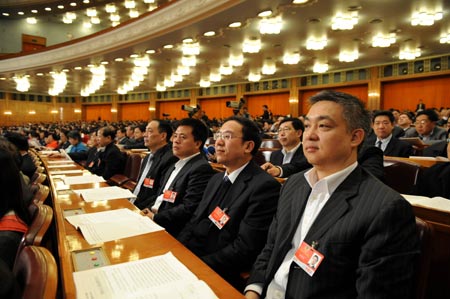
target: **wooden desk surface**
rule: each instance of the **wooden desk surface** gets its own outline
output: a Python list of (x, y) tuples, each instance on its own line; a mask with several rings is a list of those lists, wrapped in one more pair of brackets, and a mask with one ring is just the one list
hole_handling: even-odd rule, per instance
[[(84, 202), (75, 192), (66, 190), (56, 191), (55, 184), (57, 180), (50, 177), (50, 183), (52, 191), (56, 228), (57, 233), (58, 253), (63, 294), (64, 298), (72, 299), (77, 297), (72, 274), (74, 270), (71, 255), (71, 251), (98, 247), (102, 247), (112, 265), (164, 254), (170, 251), (201, 280), (205, 281), (219, 298), (243, 298), (242, 294), (235, 289), (174, 238), (165, 231), (156, 232), (93, 245), (89, 245), (80, 232), (64, 219), (63, 210), (83, 208), (86, 213), (97, 212), (114, 209), (127, 208), (133, 211), (140, 212), (137, 208), (126, 199), (94, 202)], [(106, 182), (95, 184), (83, 184), (70, 186), (74, 190), (102, 186), (107, 186)]]
[(418, 164), (423, 167), (426, 168), (428, 168), (438, 163), (442, 163), (446, 161), (442, 161), (431, 159), (426, 159), (424, 156), (424, 159), (411, 157), (410, 158), (398, 157), (388, 156), (384, 156), (385, 160), (393, 160), (410, 162)]

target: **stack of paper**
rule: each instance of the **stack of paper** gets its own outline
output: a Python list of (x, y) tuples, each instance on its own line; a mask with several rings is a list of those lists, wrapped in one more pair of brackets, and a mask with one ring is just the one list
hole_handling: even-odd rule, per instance
[(423, 196), (408, 195), (402, 194), (403, 197), (410, 202), (411, 205), (429, 208), (446, 212), (450, 212), (450, 199), (449, 199), (442, 197), (435, 197), (431, 198)]
[(206, 283), (200, 280), (169, 252), (167, 254), (136, 261), (77, 272), (73, 273), (76, 288), (77, 298), (82, 299), (94, 298), (99, 299), (121, 299), (125, 298), (134, 299), (148, 298), (163, 299), (214, 299), (218, 298)]
[(94, 213), (90, 213), (70, 216), (65, 217), (69, 223), (81, 230), (82, 233), (87, 242), (92, 245), (99, 243), (120, 239), (163, 230), (163, 228), (152, 221), (149, 217), (143, 216), (128, 209), (118, 209), (116, 210), (112, 210)]
[(54, 175), (69, 174), (77, 174), (81, 175), (83, 172), (84, 171), (80, 169), (66, 170), (55, 170), (49, 169), (49, 171), (50, 175)]
[(67, 185), (79, 184), (94, 183), (105, 182), (105, 179), (104, 181), (103, 177), (95, 175), (85, 175), (81, 176), (67, 176), (63, 178), (64, 183)]
[(130, 190), (126, 189), (116, 186), (112, 186), (110, 187), (106, 187), (94, 189), (85, 189), (73, 190), (77, 193), (87, 202), (116, 199), (127, 198), (137, 198)]

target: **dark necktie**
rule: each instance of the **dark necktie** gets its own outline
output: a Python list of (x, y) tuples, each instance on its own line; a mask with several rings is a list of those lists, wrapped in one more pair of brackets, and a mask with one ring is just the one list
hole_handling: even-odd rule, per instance
[[(221, 204), (224, 200), (228, 191), (232, 184), (228, 177), (229, 176), (225, 176), (222, 181), (221, 185), (219, 186), (218, 190), (212, 199), (208, 209), (208, 215), (218, 206), (222, 205)], [(222, 209), (225, 207), (221, 207)]]
[(381, 148), (382, 143), (383, 142), (379, 140), (379, 142), (378, 140), (376, 146), (381, 149), (382, 147)]

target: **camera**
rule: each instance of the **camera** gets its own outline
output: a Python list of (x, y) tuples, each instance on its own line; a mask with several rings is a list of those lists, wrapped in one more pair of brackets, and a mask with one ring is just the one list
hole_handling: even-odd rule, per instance
[(200, 106), (198, 105), (194, 107), (193, 106), (185, 105), (181, 105), (181, 109), (188, 112), (188, 116), (191, 117), (197, 112), (200, 110)]
[(244, 104), (245, 104), (245, 100), (242, 98), (241, 97), (240, 101), (228, 101), (226, 102), (226, 106), (227, 108), (231, 108), (237, 110), (241, 109)]

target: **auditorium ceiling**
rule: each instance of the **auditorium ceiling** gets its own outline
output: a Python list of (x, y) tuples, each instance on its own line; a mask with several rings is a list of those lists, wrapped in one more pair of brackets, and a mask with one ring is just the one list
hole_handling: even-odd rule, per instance
[[(0, 4), (0, 18), (3, 25), (34, 17), (38, 26), (44, 21), (64, 31), (63, 19), (69, 11), (76, 14), (75, 24), (93, 21), (92, 17), (87, 17), (87, 10), (95, 8), (101, 30), (91, 35), (73, 40), (25, 55), (9, 54), (0, 56), (0, 91), (17, 92), (17, 79), (27, 78), (29, 85), (27, 93), (68, 95), (111, 94), (194, 88), (300, 76), (316, 73), (340, 71), (445, 55), (450, 53), (450, 0), (413, 1), (409, 0), (353, 0), (349, 1), (329, 0), (294, 1), (290, 0), (258, 0), (236, 1), (187, 0), (167, 1), (136, 0), (132, 9), (127, 1), (78, 0), (68, 1), (34, 0), (2, 0)], [(112, 28), (111, 13), (106, 13), (106, 6), (113, 4), (116, 8), (115, 14), (121, 15), (121, 23)], [(55, 79), (57, 73), (64, 73), (66, 84), (55, 91)], [(136, 10), (139, 16), (130, 17), (130, 10)], [(140, 30), (139, 36), (133, 34)], [(48, 57), (54, 57), (49, 63)], [(130, 39), (123, 38), (128, 34)]]

